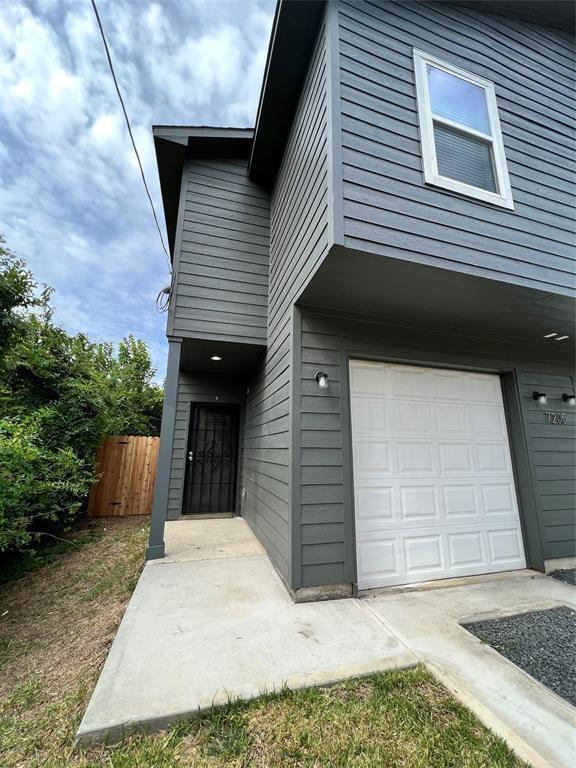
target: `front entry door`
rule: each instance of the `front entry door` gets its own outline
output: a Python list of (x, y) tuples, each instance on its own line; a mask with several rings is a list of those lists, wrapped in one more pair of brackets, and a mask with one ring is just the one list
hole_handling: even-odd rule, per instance
[(230, 513), (235, 511), (239, 419), (238, 406), (200, 405), (191, 405), (190, 426), (186, 459), (186, 473), (183, 514), (207, 514)]

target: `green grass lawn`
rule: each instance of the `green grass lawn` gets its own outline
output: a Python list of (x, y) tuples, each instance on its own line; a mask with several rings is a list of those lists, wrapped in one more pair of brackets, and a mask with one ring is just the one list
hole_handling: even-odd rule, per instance
[(142, 568), (147, 524), (142, 519), (103, 521), (75, 534), (84, 540), (82, 547), (60, 555), (55, 561), (0, 587), (0, 768), (58, 768), (65, 765), (80, 768), (285, 768), (297, 766), (334, 768), (355, 767), (394, 768), (498, 768), (522, 766), (509, 749), (460, 704), (423, 668), (391, 672), (352, 680), (331, 687), (294, 692), (285, 691), (250, 702), (238, 702), (156, 735), (134, 735), (117, 746), (73, 752), (73, 737), (126, 604)]

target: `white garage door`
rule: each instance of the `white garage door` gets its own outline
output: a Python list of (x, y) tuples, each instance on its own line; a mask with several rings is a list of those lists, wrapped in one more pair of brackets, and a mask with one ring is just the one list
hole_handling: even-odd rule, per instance
[(361, 589), (524, 568), (525, 562), (499, 376), (458, 371), (352, 360), (350, 369), (358, 580)]

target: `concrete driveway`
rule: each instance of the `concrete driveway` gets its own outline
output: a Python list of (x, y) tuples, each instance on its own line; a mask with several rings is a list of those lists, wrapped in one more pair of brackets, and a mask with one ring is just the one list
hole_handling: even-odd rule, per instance
[(241, 518), (169, 522), (166, 533), (167, 558), (146, 564), (78, 731), (78, 742), (117, 741), (135, 727), (160, 728), (233, 698), (251, 698), (286, 685), (292, 688), (326, 684), (354, 676), (423, 662), (487, 725), (509, 742), (519, 756), (537, 768), (567, 768), (576, 764), (576, 709), (465, 630), (459, 622), (563, 605), (576, 608), (575, 588), (529, 572), (459, 586), (392, 592), (380, 596), (294, 605), (256, 538)]
[(460, 623), (471, 619), (482, 620), (564, 605), (576, 609), (576, 589), (553, 579), (524, 572), (520, 575), (447, 588), (406, 592), (362, 599), (362, 603), (383, 625), (405, 643), (447, 687), (485, 723), (508, 742), (520, 757), (536, 768), (572, 768), (576, 763), (576, 709), (466, 630)]

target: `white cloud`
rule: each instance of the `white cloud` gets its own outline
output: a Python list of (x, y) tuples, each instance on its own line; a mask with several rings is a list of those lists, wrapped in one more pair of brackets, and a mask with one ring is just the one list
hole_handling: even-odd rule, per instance
[[(55, 286), (56, 319), (72, 332), (82, 331), (96, 339), (115, 341), (130, 332), (147, 339), (163, 377), (165, 347), (165, 316), (155, 312), (154, 298), (167, 279), (165, 262), (107, 64), (97, 26), (89, 4), (68, 0), (37, 0), (32, 4), (0, 3), (0, 229), (11, 248), (26, 259), (39, 281)], [(101, 17), (157, 211), (163, 217), (151, 131), (152, 123), (233, 125), (246, 126), (254, 122), (273, 11), (273, 0), (181, 0), (145, 5), (125, 0), (99, 4)]]

